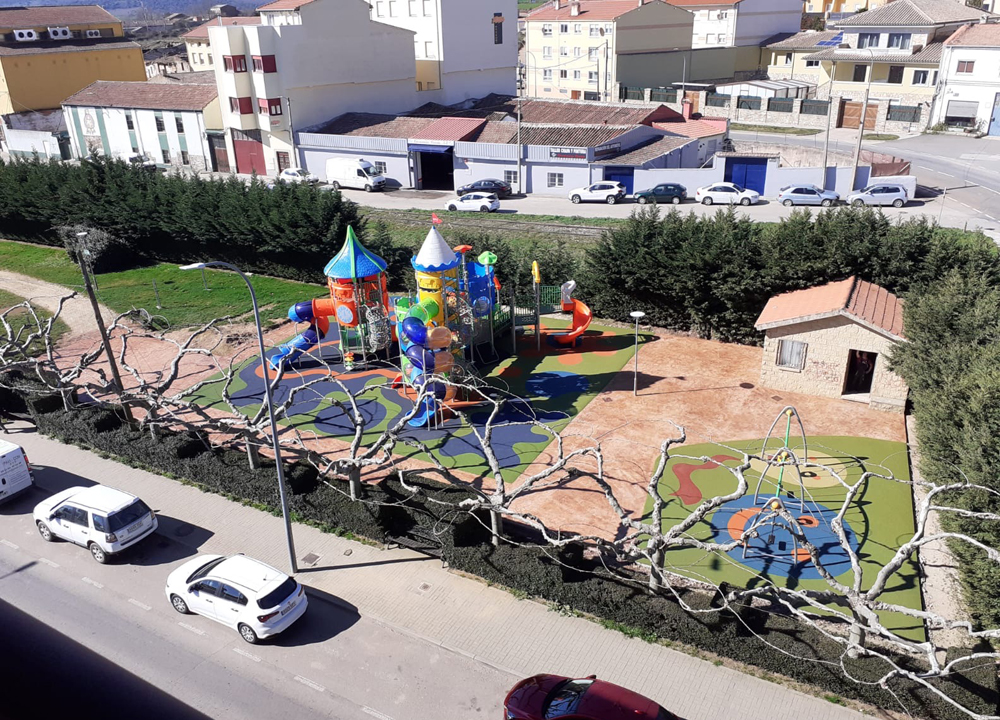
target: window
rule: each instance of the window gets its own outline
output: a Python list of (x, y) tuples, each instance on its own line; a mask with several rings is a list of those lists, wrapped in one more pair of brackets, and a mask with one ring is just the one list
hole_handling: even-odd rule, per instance
[(139, 151), (137, 144), (133, 141), (131, 145), (131, 150), (133, 155), (138, 155)]
[(568, 34), (569, 32), (569, 24), (567, 23), (561, 23), (559, 26), (559, 30), (560, 34)]
[(425, 57), (430, 58), (435, 57), (434, 46), (433, 41), (425, 41), (424, 45)]
[(385, 17), (385, 12), (384, 5), (385, 3), (380, 0), (375, 3), (376, 9), (376, 17)]
[(163, 149), (162, 154), (163, 164), (171, 164), (171, 158), (170, 153), (168, 149)]
[(202, 53), (198, 53), (198, 59), (199, 63), (204, 64), (205, 62), (205, 55)]
[(213, 580), (204, 580), (191, 589), (213, 597), (218, 596), (220, 591), (220, 582)]
[(238, 591), (231, 587), (222, 583), (221, 588), (220, 597), (225, 600), (232, 602), (239, 605), (247, 605), (247, 598)]
[(718, 39), (718, 43), (721, 44), (726, 44), (727, 42), (727, 35), (725, 34), (719, 34)]
[(600, 30), (600, 26), (596, 24), (589, 24), (589, 37), (600, 37), (601, 33)]
[(263, 98), (258, 98), (258, 114), (268, 114), (268, 100)]
[(397, 4), (396, 0), (389, 0), (388, 5), (388, 9), (389, 17), (399, 17), (397, 10)]
[(564, 69), (563, 69), (561, 70), (560, 71), (560, 76), (559, 74), (560, 79), (567, 79), (568, 75), (568, 71)]
[(184, 134), (184, 125), (182, 116), (178, 115), (175, 115), (175, 123), (176, 129), (178, 134)]
[(103, 533), (107, 533), (110, 531), (108, 529), (107, 518), (96, 514), (92, 514), (93, 528), (97, 531)]
[(544, 69), (543, 72), (543, 80), (547, 81), (551, 81), (553, 76), (552, 70), (550, 69)]
[(224, 69), (229, 72), (234, 72), (238, 73), (247, 72), (246, 56), (233, 56), (227, 55), (223, 57), (224, 65)]
[(892, 84), (900, 84), (903, 82), (904, 66), (900, 65), (891, 65), (889, 69), (888, 82)]
[(868, 66), (861, 64), (856, 64), (854, 67), (852, 80), (855, 82), (865, 82), (867, 77), (867, 72)]
[(547, 173), (547, 187), (552, 188), (563, 187), (563, 182), (564, 178), (562, 173)]
[(413, 17), (417, 16), (419, 7), (419, 0), (409, 0), (408, 7), (409, 5), (409, 16)]
[(719, 10), (718, 13), (718, 19), (723, 20), (728, 19), (729, 15), (729, 11), (727, 10)]
[(888, 47), (898, 49), (909, 49), (911, 45), (911, 33), (890, 33), (888, 37)]
[(716, 35), (711, 33), (706, 35), (706, 43), (709, 44), (716, 44)]
[(552, 47), (550, 46), (543, 46), (543, 58), (551, 58), (552, 56)]
[(582, 76), (582, 74), (580, 70), (574, 70), (573, 73), (573, 79), (576, 80), (580, 80)]
[(598, 73), (595, 71), (588, 71), (588, 82), (591, 84), (598, 84)]
[(374, 171), (376, 175), (385, 175), (387, 171), (387, 166), (386, 162), (382, 161), (375, 161), (371, 164), (373, 164)]
[(289, 152), (279, 151), (275, 153), (276, 155), (277, 164), (279, 173), (290, 167), (290, 161)]
[(574, 52), (573, 53), (575, 58), (580, 58), (582, 55), (582, 50), (584, 50), (580, 47), (578, 46), (574, 48)]
[(276, 607), (280, 605), (298, 590), (298, 584), (294, 579), (289, 577), (284, 581), (274, 590), (257, 600), (258, 606), (262, 609), (268, 609)]
[(230, 108), (232, 112), (242, 114), (252, 114), (252, 103), (251, 98), (247, 97), (239, 98), (230, 97)]
[(517, 176), (517, 171), (513, 170), (504, 170), (504, 180), (508, 185), (512, 186), (516, 185), (518, 181)]
[(208, 62), (209, 66), (214, 64), (213, 54), (209, 53), (207, 57)]
[(799, 370), (803, 369), (807, 344), (803, 342), (790, 340), (779, 340), (777, 350), (776, 365), (781, 368)]
[(958, 61), (957, 73), (965, 74), (969, 74), (973, 73), (975, 61)]
[(189, 153), (185, 150), (181, 150), (181, 159), (183, 165), (190, 165)]
[(806, 60), (805, 63), (805, 67), (809, 68), (812, 67), (818, 67), (820, 63), (818, 60)]
[(162, 116), (158, 116), (154, 118), (157, 132), (165, 132), (165, 125)]
[(279, 116), (283, 115), (283, 104), (281, 98), (273, 98), (266, 101), (268, 105), (269, 113), (272, 116)]
[(588, 48), (588, 60), (593, 61), (598, 60), (598, 54), (599, 48)]
[(912, 85), (926, 85), (928, 81), (928, 70), (915, 70), (913, 74), (913, 78)]
[(433, 15), (433, 7), (432, 0), (423, 0), (423, 14), (425, 17), (429, 17)]
[(874, 48), (878, 47), (880, 34), (876, 33), (860, 33), (858, 41), (858, 48), (864, 49), (865, 48)]
[(69, 505), (65, 505), (58, 510), (54, 515), (65, 522), (87, 527), (89, 524), (86, 510)]
[(582, 34), (583, 30), (583, 27), (581, 23), (575, 23), (573, 26), (573, 33), (578, 35)]
[(561, 57), (568, 57), (569, 55), (569, 48), (565, 46), (563, 46), (559, 48), (559, 53)]
[(254, 72), (272, 73), (276, 72), (276, 61), (274, 55), (268, 55), (264, 56), (253, 56), (252, 59)]
[(492, 22), (494, 34), (494, 45), (503, 45), (503, 17), (502, 13), (494, 13)]
[(610, 23), (608, 23), (604, 25), (604, 31), (605, 35), (610, 35), (612, 34), (614, 29), (614, 25)]
[(126, 113), (126, 116), (125, 116), (127, 128), (129, 130), (134, 130), (134, 124), (133, 119), (131, 113)]
[(542, 32), (543, 36), (552, 36), (552, 25), (547, 23), (542, 25)]

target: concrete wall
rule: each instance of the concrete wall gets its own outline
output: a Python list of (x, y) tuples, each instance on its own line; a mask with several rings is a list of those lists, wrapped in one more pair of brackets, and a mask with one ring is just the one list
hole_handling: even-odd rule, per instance
[(3, 128), (4, 139), (4, 150), (14, 156), (33, 157), (36, 153), (42, 161), (48, 158), (59, 160), (61, 156), (59, 149), (57, 136), (51, 132)]
[[(473, 158), (463, 158), (456, 155), (454, 165), (454, 180), (456, 188), (477, 180), (490, 178), (505, 179), (505, 171), (517, 171), (516, 161)], [(512, 187), (516, 193), (518, 186), (517, 182), (513, 182)]]
[(616, 34), (617, 52), (619, 56), (638, 53), (660, 52), (676, 48), (691, 48), (694, 16), (687, 10), (664, 3), (654, 2), (643, 5), (622, 15), (616, 21)]
[(800, 31), (803, 8), (801, 0), (743, 0), (735, 6), (736, 20), (736, 45), (743, 46), (759, 47), (762, 42), (779, 33), (795, 33)]
[[(761, 384), (766, 387), (785, 391), (837, 398), (842, 396), (847, 372), (850, 349), (878, 353), (874, 371), (870, 403), (873, 408), (903, 412), (908, 390), (902, 379), (888, 369), (888, 356), (895, 344), (892, 340), (846, 317), (838, 316), (771, 329), (766, 332), (762, 356)], [(783, 339), (807, 343), (802, 371), (777, 367), (778, 342)]]
[[(528, 164), (526, 175), (527, 184), (526, 191), (537, 195), (548, 195), (562, 197), (567, 197), (570, 190), (589, 184), (591, 180), (590, 166), (586, 164), (562, 164), (554, 162), (533, 162)], [(552, 188), (547, 186), (547, 173), (563, 173), (563, 186)]]
[(715, 166), (702, 169), (635, 169), (633, 187), (636, 191), (651, 188), (660, 183), (671, 182), (679, 183), (688, 189), (689, 196), (693, 197), (694, 191), (698, 188), (724, 179), (724, 162), (718, 161)]
[(748, 76), (761, 68), (761, 49), (756, 47), (720, 47), (680, 51), (623, 55), (619, 56), (616, 80), (622, 85), (647, 88), (666, 87), (685, 78), (689, 82), (698, 82), (730, 79), (736, 77)]
[(386, 164), (385, 174), (388, 187), (412, 187), (412, 182), (408, 154), (395, 154), (364, 151), (354, 151), (347, 149), (310, 148), (300, 148), (300, 156), (304, 167), (317, 176), (325, 183), (328, 179), (326, 173), (327, 160), (337, 158), (364, 159), (372, 163), (381, 162)]

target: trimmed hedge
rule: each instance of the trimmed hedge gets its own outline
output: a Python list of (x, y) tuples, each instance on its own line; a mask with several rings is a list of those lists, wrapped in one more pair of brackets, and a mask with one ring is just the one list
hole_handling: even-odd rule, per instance
[[(570, 546), (560, 551), (534, 546), (490, 545), (487, 518), (475, 518), (432, 503), (424, 495), (411, 500), (396, 479), (385, 479), (378, 487), (366, 486), (364, 502), (353, 502), (344, 494), (318, 481), (314, 468), (295, 464), (288, 469), (292, 510), (299, 519), (316, 523), (328, 531), (347, 532), (381, 542), (409, 533), (419, 527), (440, 537), (445, 558), (451, 566), (494, 583), (588, 613), (626, 631), (679, 642), (818, 687), (834, 694), (897, 710), (890, 695), (876, 686), (851, 682), (839, 671), (840, 647), (817, 632), (789, 618), (745, 606), (737, 616), (728, 611), (695, 615), (685, 612), (673, 598), (649, 595), (641, 586), (593, 574), (604, 567), (597, 561), (584, 559), (582, 546)], [(28, 402), (41, 432), (69, 442), (85, 445), (133, 463), (190, 481), (206, 489), (276, 511), (279, 506), (275, 467), (266, 464), (256, 471), (249, 470), (244, 452), (208, 447), (192, 434), (161, 433), (158, 441), (126, 424), (112, 407), (82, 407), (69, 414), (54, 406), (51, 397)], [(942, 685), (955, 698), (985, 713), (995, 711), (998, 699), (995, 671), (989, 665), (961, 672)], [(929, 693), (903, 681), (893, 681), (892, 689), (914, 714), (947, 720), (967, 717)], [(851, 674), (863, 682), (876, 681), (888, 669), (880, 660), (843, 660)], [(467, 489), (425, 480), (416, 481), (429, 496), (456, 502), (470, 495)], [(713, 600), (703, 593), (683, 592), (686, 602), (697, 608), (708, 608)], [(763, 635), (777, 650), (754, 640), (754, 633)], [(813, 658), (817, 662), (804, 662), (797, 657)]]

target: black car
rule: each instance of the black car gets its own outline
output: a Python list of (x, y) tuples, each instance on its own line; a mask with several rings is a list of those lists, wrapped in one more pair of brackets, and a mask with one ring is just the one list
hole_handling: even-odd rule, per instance
[(668, 203), (678, 204), (687, 200), (687, 192), (685, 186), (675, 183), (662, 183), (650, 189), (634, 193), (634, 199), (638, 204), (655, 203)]
[(497, 179), (481, 179), (458, 188), (456, 193), (460, 196), (470, 192), (485, 192), (495, 194), (500, 198), (509, 197), (512, 193), (512, 189), (510, 184), (504, 181)]

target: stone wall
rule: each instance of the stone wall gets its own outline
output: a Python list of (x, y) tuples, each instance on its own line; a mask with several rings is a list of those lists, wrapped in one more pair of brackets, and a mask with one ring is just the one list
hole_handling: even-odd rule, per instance
[[(877, 353), (870, 398), (870, 407), (877, 409), (903, 413), (908, 390), (902, 379), (888, 369), (888, 356), (896, 342), (847, 317), (836, 316), (772, 329), (766, 332), (762, 361), (761, 384), (766, 387), (793, 392), (837, 398), (842, 397), (851, 349)], [(779, 340), (792, 340), (806, 343), (804, 367), (800, 370), (777, 367), (777, 362)]]

